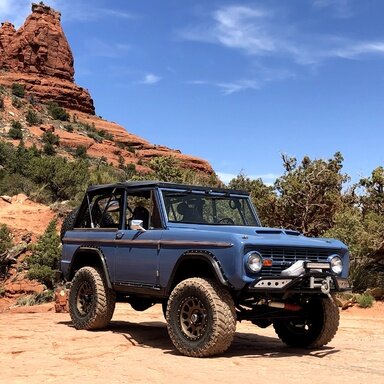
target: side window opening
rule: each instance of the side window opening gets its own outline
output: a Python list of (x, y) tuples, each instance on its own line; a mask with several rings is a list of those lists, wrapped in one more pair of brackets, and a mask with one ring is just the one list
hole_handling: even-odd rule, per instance
[(120, 228), (122, 210), (123, 194), (121, 190), (118, 191), (114, 190), (98, 194), (91, 196), (87, 195), (87, 203), (82, 207), (82, 211), (78, 220), (76, 227), (81, 228), (113, 228), (117, 229)]
[(147, 230), (157, 229), (161, 229), (162, 225), (159, 211), (154, 192), (153, 190), (147, 190), (145, 191), (140, 191), (132, 193), (128, 191), (127, 198), (127, 205), (126, 216), (127, 229), (130, 229), (130, 225), (132, 220), (143, 220), (143, 228)]

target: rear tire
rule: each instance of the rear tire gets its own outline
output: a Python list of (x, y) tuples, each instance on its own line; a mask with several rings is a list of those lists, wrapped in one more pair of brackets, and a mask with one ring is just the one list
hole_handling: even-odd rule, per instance
[(169, 297), (166, 314), (167, 325), (169, 335), (175, 347), (184, 355), (194, 357), (203, 357), (210, 356), (221, 353), (227, 350), (233, 339), (236, 328), (236, 316), (234, 304), (229, 292), (212, 280), (201, 278), (190, 278), (179, 283), (174, 289)]
[(109, 324), (114, 312), (116, 299), (114, 291), (108, 287), (102, 272), (92, 267), (84, 267), (77, 271), (73, 279), (69, 295), (69, 310), (72, 321), (76, 329), (80, 329), (91, 330), (104, 328)]
[(275, 331), (280, 339), (286, 344), (293, 347), (301, 347), (318, 348), (325, 345), (331, 341), (335, 335), (337, 331), (339, 323), (339, 310), (335, 303), (331, 299), (317, 297), (310, 300), (304, 309), (306, 312), (306, 316), (299, 319), (294, 319), (276, 320), (273, 324)]

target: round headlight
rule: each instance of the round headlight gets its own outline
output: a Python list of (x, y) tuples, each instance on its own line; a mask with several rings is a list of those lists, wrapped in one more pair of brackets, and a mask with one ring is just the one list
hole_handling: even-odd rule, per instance
[(260, 271), (263, 265), (263, 260), (261, 255), (257, 252), (250, 252), (247, 257), (246, 260), (246, 264), (248, 268), (251, 272), (255, 273)]
[(341, 274), (342, 270), (343, 270), (343, 266), (342, 259), (338, 256), (333, 256), (330, 260), (331, 267), (332, 271), (336, 274)]

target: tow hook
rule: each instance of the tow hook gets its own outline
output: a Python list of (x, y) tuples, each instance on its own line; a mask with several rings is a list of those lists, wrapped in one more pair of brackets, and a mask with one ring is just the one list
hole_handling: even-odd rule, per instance
[(321, 287), (321, 291), (323, 294), (330, 295), (330, 290), (329, 277), (328, 277), (322, 281)]
[(330, 293), (331, 289), (332, 278), (330, 277), (329, 276), (323, 279), (321, 279), (317, 278), (313, 276), (311, 277), (310, 278), (310, 288), (312, 289), (316, 288), (320, 288), (321, 292), (325, 295), (327, 295), (332, 301), (333, 299), (333, 298)]

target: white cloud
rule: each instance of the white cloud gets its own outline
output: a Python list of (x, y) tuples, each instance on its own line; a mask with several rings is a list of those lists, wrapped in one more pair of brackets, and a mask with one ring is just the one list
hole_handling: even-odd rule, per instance
[(256, 80), (238, 80), (238, 81), (226, 83), (221, 83), (215, 84), (220, 88), (221, 88), (224, 94), (225, 95), (229, 95), (238, 92), (246, 90), (256, 90), (260, 89), (260, 83)]
[(270, 68), (264, 67), (260, 64), (256, 66), (257, 75), (252, 78), (246, 79), (235, 80), (226, 82), (218, 82), (203, 80), (195, 80), (185, 82), (191, 85), (200, 85), (213, 86), (219, 88), (225, 96), (243, 91), (250, 90), (257, 90), (261, 89), (264, 83), (281, 80), (294, 77), (296, 75), (290, 71), (285, 70), (281, 70)]
[(348, 46), (343, 47), (339, 49), (334, 50), (333, 53), (336, 56), (343, 58), (352, 59), (360, 57), (364, 55), (375, 54), (384, 54), (384, 41), (377, 41), (375, 42), (358, 43), (352, 44), (352, 43)]
[(230, 6), (220, 8), (211, 14), (211, 19), (209, 25), (199, 25), (185, 30), (181, 32), (181, 36), (187, 40), (208, 42), (222, 45), (228, 47), (242, 50), (249, 54), (258, 55), (274, 52), (279, 48), (276, 44), (277, 40), (273, 36), (269, 28), (268, 21), (273, 15), (259, 8), (254, 8), (243, 6)]
[(143, 80), (139, 82), (142, 84), (150, 85), (158, 83), (161, 79), (162, 78), (154, 74), (150, 73), (145, 75)]
[(187, 84), (196, 85), (207, 85), (211, 84), (211, 83), (205, 80), (190, 80), (192, 81), (188, 81), (184, 82)]
[(228, 47), (242, 49), (252, 54), (261, 54), (270, 52), (274, 52), (277, 48), (275, 39), (271, 35), (266, 22), (269, 16), (267, 13), (259, 9), (251, 8), (243, 6), (233, 6), (217, 10), (213, 15), (216, 24), (214, 35), (220, 43)]
[(247, 79), (239, 80), (231, 82), (213, 82), (202, 80), (195, 80), (185, 82), (191, 85), (203, 85), (212, 86), (216, 87), (220, 89), (224, 95), (231, 95), (231, 94), (246, 90), (255, 90), (260, 89), (260, 85), (257, 80)]
[[(344, 37), (313, 33), (300, 27), (289, 23), (284, 12), (276, 12), (258, 7), (242, 6), (226, 6), (218, 9), (209, 15), (208, 21), (199, 23), (180, 32), (180, 36), (186, 40), (209, 43), (240, 51), (261, 61), (265, 57), (283, 60), (281, 65), (294, 64), (301, 66), (310, 66), (321, 63), (332, 58), (340, 58), (349, 59), (371, 54), (382, 54), (384, 47), (384, 41), (352, 41)], [(346, 16), (351, 2), (347, 0), (313, 0), (313, 5), (318, 8), (331, 7), (337, 9)], [(235, 81), (235, 86), (228, 87), (230, 94), (242, 85)], [(251, 86), (255, 89), (255, 83)]]
[(118, 18), (130, 20), (136, 19), (136, 16), (130, 13), (114, 9), (105, 9), (101, 8), (103, 9), (98, 9), (98, 13), (102, 15), (107, 15), (112, 16)]
[(343, 18), (348, 18), (352, 16), (353, 14), (352, 7), (351, 3), (353, 2), (350, 0), (313, 0), (312, 2), (314, 7), (318, 9), (331, 9), (336, 17)]

